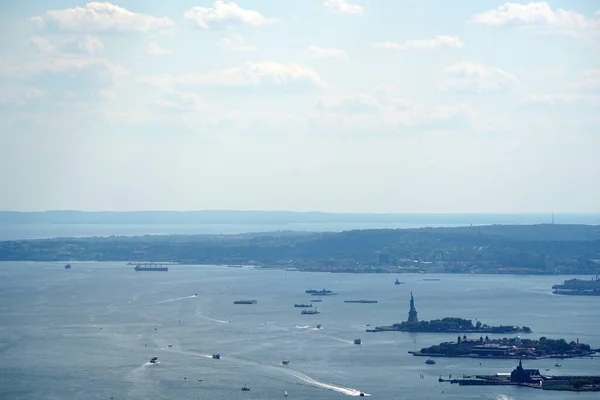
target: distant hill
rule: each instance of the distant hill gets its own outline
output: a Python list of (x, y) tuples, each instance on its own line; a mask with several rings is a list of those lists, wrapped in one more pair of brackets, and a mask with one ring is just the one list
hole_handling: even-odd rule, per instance
[(389, 229), (354, 230), (336, 233), (313, 233), (295, 234), (288, 232), (230, 235), (178, 235), (89, 238), (62, 238), (39, 240), (0, 241), (0, 261), (85, 261), (146, 261), (206, 264), (250, 264), (300, 269), (310, 271), (351, 272), (395, 272), (479, 273), (548, 274), (600, 274), (600, 226), (582, 225), (546, 225), (509, 226), (501, 225), (452, 228)]

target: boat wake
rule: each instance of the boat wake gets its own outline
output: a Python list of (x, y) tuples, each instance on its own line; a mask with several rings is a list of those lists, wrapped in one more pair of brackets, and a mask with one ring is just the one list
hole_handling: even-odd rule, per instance
[(297, 371), (288, 369), (280, 369), (281, 371), (298, 379), (310, 385), (334, 391), (341, 393), (345, 395), (358, 397), (363, 393), (363, 396), (370, 396), (370, 394), (365, 393), (353, 388), (347, 388), (323, 382), (317, 380)]
[(188, 299), (195, 298), (198, 296), (194, 295), (190, 295), (192, 296), (187, 296), (178, 298), (170, 299), (153, 303), (156, 304), (161, 304), (166, 303), (183, 300)]
[(510, 396), (502, 394), (498, 394), (500, 395), (497, 395), (496, 400), (514, 400), (514, 398)]
[(338, 392), (348, 396), (353, 396), (358, 397), (363, 393), (363, 396), (369, 396), (371, 395), (352, 388), (348, 388), (335, 385), (317, 380), (296, 370), (290, 369), (286, 366), (285, 368), (277, 367), (270, 365), (266, 365), (246, 360), (240, 359), (236, 357), (229, 357), (228, 360), (244, 365), (258, 367), (287, 374), (307, 384), (317, 387)]
[(294, 327), (298, 329), (307, 329), (311, 327), (308, 325), (304, 326), (300, 326), (296, 325)]
[(232, 322), (229, 320), (222, 320), (209, 317), (201, 313), (200, 309), (197, 309), (195, 313), (196, 317), (206, 320), (214, 322), (226, 324), (230, 324)]
[[(354, 342), (350, 340), (345, 339), (329, 335), (320, 335), (320, 336), (337, 341), (348, 344), (354, 344)], [(317, 330), (321, 330), (319, 329), (314, 329)]]

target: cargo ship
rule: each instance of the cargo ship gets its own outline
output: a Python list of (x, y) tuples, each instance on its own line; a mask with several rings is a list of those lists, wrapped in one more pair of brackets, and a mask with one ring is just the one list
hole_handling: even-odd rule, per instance
[(552, 287), (554, 294), (568, 295), (591, 296), (600, 296), (600, 277), (597, 276), (589, 280), (574, 279), (566, 280), (560, 285), (555, 285)]
[(165, 266), (161, 264), (139, 264), (133, 269), (136, 271), (168, 271), (168, 267)]
[(376, 300), (345, 300), (344, 303), (364, 303), (368, 304), (377, 303), (379, 302)]
[(319, 290), (309, 289), (311, 290), (305, 290), (305, 293), (314, 296), (328, 296), (335, 295), (338, 293), (335, 293), (330, 290), (325, 289)]
[(234, 304), (257, 304), (257, 300), (236, 300), (238, 301), (234, 301)]

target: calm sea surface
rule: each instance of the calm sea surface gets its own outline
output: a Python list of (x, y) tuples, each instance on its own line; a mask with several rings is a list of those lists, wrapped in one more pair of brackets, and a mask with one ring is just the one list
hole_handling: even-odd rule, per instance
[[(118, 399), (280, 399), (287, 390), (289, 399), (339, 399), (365, 392), (378, 399), (598, 399), (598, 393), (560, 393), (513, 387), (464, 387), (436, 382), (439, 376), (512, 371), (516, 360), (483, 360), (439, 358), (436, 365), (425, 365), (425, 358), (411, 356), (406, 352), (455, 338), (456, 334), (365, 333), (365, 326), (391, 323), (406, 319), (411, 290), (415, 296), (419, 319), (459, 316), (492, 324), (529, 325), (534, 331), (532, 337), (544, 336), (585, 342), (600, 348), (600, 297), (553, 296), (549, 287), (558, 282), (557, 277), (436, 275), (441, 281), (423, 281), (424, 275), (399, 275), (406, 285), (393, 285), (396, 276), (314, 273), (205, 266), (171, 266), (169, 272), (136, 272), (124, 263), (77, 263), (67, 272), (60, 263), (9, 263), (0, 263), (0, 399)], [(600, 359), (573, 359), (561, 361), (562, 369), (553, 368), (555, 360), (524, 361), (525, 367), (538, 368), (548, 374), (600, 374)], [(318, 303), (319, 315), (303, 316), (293, 303), (306, 303), (313, 298), (303, 293), (308, 288), (329, 288), (339, 293)], [(378, 304), (347, 304), (348, 299), (375, 299)], [(257, 299), (257, 305), (233, 305), (236, 299)], [(153, 365), (147, 361), (158, 355), (160, 363)], [(359, 337), (364, 341), (360, 347), (351, 342)], [(221, 353), (222, 360), (211, 359), (212, 353)], [(285, 358), (291, 361), (289, 366), (280, 365)], [(252, 391), (241, 392), (243, 385)]]

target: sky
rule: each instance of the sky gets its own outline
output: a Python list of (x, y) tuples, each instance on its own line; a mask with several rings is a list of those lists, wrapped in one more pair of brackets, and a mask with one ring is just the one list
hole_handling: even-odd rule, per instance
[(273, 210), (384, 213), (461, 213), (600, 212), (600, 3), (594, 0), (575, 0), (515, 3), (493, 0), (238, 0), (234, 2), (208, 0), (83, 2), (62, 0), (0, 1), (0, 210), (29, 211), (64, 209), (91, 210)]

